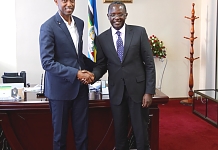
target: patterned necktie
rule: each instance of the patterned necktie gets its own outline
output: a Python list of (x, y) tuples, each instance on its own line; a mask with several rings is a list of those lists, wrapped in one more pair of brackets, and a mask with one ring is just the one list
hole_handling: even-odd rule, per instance
[(118, 36), (118, 38), (116, 42), (117, 48), (117, 53), (120, 60), (122, 63), (122, 61), (124, 50), (122, 38), (120, 37), (120, 33), (122, 32), (118, 31), (116, 33)]

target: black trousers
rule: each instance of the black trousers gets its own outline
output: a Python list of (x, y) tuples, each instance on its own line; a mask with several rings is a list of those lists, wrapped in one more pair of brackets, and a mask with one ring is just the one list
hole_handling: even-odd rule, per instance
[(142, 108), (142, 103), (135, 103), (130, 97), (126, 88), (125, 86), (122, 103), (119, 105), (111, 105), (112, 112), (114, 121), (115, 133), (115, 143), (116, 150), (127, 150), (129, 149), (128, 138), (127, 140), (128, 132), (128, 128), (129, 116), (130, 116), (133, 129), (136, 141), (137, 150), (150, 150), (147, 127), (148, 127), (149, 115), (149, 108)]

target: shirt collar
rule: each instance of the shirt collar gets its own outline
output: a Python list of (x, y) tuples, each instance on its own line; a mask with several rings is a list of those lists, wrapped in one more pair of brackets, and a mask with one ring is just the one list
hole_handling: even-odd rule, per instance
[[(61, 17), (65, 24), (69, 26), (68, 22), (61, 16), (60, 11), (59, 13), (60, 17)], [(75, 23), (74, 19), (73, 18), (71, 14), (71, 25), (74, 25)]]
[[(122, 28), (119, 30), (121, 33), (121, 34), (125, 34), (125, 30), (126, 24), (124, 24)], [(115, 35), (117, 31), (117, 30), (112, 27), (111, 26), (112, 34), (113, 35)]]

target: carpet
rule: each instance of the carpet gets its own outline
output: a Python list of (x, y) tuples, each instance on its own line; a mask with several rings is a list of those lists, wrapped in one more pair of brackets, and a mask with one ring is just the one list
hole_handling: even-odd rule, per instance
[(160, 123), (159, 130), (160, 128), (159, 141), (159, 150), (218, 150), (218, 128), (215, 127), (200, 118), (192, 113), (192, 106), (185, 106), (181, 104), (179, 100), (170, 100), (167, 104), (163, 105), (159, 105), (160, 111)]

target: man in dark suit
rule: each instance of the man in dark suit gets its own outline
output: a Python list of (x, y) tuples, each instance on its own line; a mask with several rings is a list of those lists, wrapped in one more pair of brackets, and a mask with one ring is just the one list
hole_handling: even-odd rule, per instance
[(149, 144), (147, 128), (148, 124), (149, 107), (152, 102), (152, 95), (155, 94), (155, 67), (152, 53), (146, 31), (143, 27), (129, 25), (125, 24), (125, 20), (128, 14), (127, 13), (125, 4), (116, 0), (110, 4), (108, 8), (108, 13), (107, 15), (112, 27), (101, 34), (97, 38), (97, 64), (93, 71), (95, 77), (95, 81), (102, 77), (108, 69), (109, 94), (115, 129), (116, 150), (126, 150), (130, 148), (128, 146), (127, 135), (128, 115), (130, 115), (134, 133), (136, 140), (137, 150), (149, 150)]
[(45, 96), (49, 99), (49, 103), (52, 115), (52, 123), (54, 131), (53, 136), (53, 150), (66, 150), (66, 138), (68, 126), (69, 113), (71, 116), (72, 126), (74, 134), (74, 138), (77, 150), (87, 150), (87, 141), (88, 119), (88, 86), (79, 82), (85, 80), (91, 82), (91, 73), (85, 70), (93, 71), (92, 70), (94, 63), (82, 53), (83, 42), (82, 38), (83, 34), (84, 22), (80, 19), (72, 15), (75, 7), (75, 0), (54, 0), (59, 10), (58, 12), (44, 23), (42, 25), (40, 29), (40, 36), (39, 40), (40, 44), (40, 54), (42, 67), (45, 71), (45, 83), (44, 90)]

